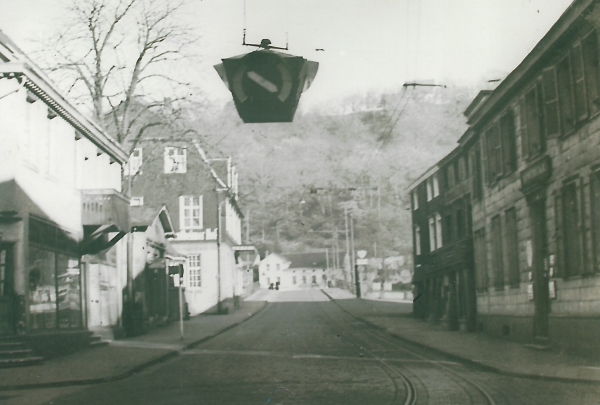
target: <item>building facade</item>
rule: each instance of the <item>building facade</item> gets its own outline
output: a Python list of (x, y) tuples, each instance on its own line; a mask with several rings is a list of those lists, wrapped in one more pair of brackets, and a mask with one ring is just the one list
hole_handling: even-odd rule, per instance
[(165, 205), (172, 216), (174, 229), (170, 241), (174, 249), (187, 258), (186, 269), (184, 276), (185, 298), (191, 315), (209, 311), (225, 312), (233, 309), (235, 302), (243, 293), (243, 277), (237, 274), (245, 270), (238, 262), (239, 254), (234, 251), (234, 246), (241, 246), (241, 221), (243, 217), (238, 203), (237, 172), (230, 158), (208, 159), (199, 144), (192, 138), (175, 139), (169, 135), (154, 131), (151, 136), (139, 140), (125, 171), (127, 183), (131, 185), (131, 194), (133, 204), (155, 206)]
[[(459, 141), (456, 155), (466, 156), (470, 177), (462, 195), (469, 195), (472, 247), (471, 259), (474, 265), (474, 281), (465, 285), (476, 293), (476, 329), (495, 335), (541, 346), (551, 345), (565, 350), (578, 351), (594, 350), (600, 338), (600, 260), (600, 113), (599, 45), (600, 5), (596, 0), (577, 0), (566, 11), (524, 61), (501, 82), (495, 90), (481, 93), (465, 111), (469, 128)], [(419, 218), (413, 204), (413, 222), (416, 234), (423, 231), (423, 220)], [(415, 240), (415, 256), (419, 259), (419, 242)], [(441, 265), (436, 265), (432, 272), (442, 272)], [(415, 276), (424, 272), (417, 264)], [(420, 243), (427, 243), (428, 238), (421, 236)], [(420, 182), (412, 192), (424, 186)], [(449, 201), (453, 199), (447, 195), (442, 200)], [(423, 309), (415, 305), (417, 314)], [(420, 288), (419, 280), (414, 284)]]
[(39, 354), (52, 354), (84, 344), (90, 335), (85, 332), (87, 321), (87, 301), (85, 294), (86, 263), (83, 254), (95, 254), (116, 245), (129, 230), (128, 198), (121, 193), (121, 167), (127, 159), (125, 152), (96, 124), (85, 117), (62, 96), (48, 78), (6, 37), (0, 33), (0, 121), (4, 129), (1, 134), (0, 165), (0, 335), (19, 335), (27, 339)]

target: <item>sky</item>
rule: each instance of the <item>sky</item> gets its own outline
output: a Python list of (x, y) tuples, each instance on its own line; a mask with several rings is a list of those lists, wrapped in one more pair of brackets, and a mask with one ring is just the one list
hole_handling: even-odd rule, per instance
[[(311, 88), (302, 96), (301, 106), (317, 105), (361, 94), (399, 91), (404, 83), (413, 81), (450, 85), (484, 86), (488, 80), (502, 79), (522, 61), (571, 3), (570, 0), (286, 0), (189, 0), (184, 17), (201, 38), (197, 50), (200, 57), (189, 78), (200, 86), (215, 101), (227, 101), (232, 97), (212, 67), (224, 58), (250, 52), (255, 48), (241, 46), (243, 29), (247, 32), (246, 42), (259, 43), (262, 38), (269, 38), (275, 46), (285, 46), (287, 37), (289, 53), (319, 62), (319, 71)], [(42, 38), (62, 23), (61, 0), (0, 0), (0, 28), (26, 52), (34, 48), (32, 40)]]

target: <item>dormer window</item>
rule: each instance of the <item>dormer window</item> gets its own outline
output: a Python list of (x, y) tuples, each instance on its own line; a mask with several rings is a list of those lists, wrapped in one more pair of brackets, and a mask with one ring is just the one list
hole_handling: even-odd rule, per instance
[(164, 156), (164, 173), (187, 173), (187, 151), (185, 148), (171, 147), (165, 147)]

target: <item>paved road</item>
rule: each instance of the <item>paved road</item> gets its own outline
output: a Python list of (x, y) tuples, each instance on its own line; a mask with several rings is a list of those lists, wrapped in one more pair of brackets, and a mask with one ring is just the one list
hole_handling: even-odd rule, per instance
[[(545, 404), (600, 404), (600, 388), (596, 385), (542, 381), (507, 377), (474, 369), (399, 341), (383, 332), (371, 328), (351, 316), (319, 292), (278, 292), (269, 292), (267, 308), (248, 321), (166, 363), (161, 364), (125, 380), (95, 386), (21, 392), (22, 403), (42, 403), (55, 405), (110, 404), (144, 405), (167, 404), (455, 404)], [(19, 396), (8, 399), (10, 404), (17, 403)]]

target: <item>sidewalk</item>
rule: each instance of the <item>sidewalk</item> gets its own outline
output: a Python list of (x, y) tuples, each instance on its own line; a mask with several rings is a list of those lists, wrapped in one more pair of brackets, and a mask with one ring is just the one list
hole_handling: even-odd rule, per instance
[(332, 294), (330, 289), (325, 291), (340, 307), (351, 314), (376, 327), (385, 330), (401, 339), (444, 354), (455, 359), (472, 364), (487, 370), (513, 376), (554, 380), (573, 381), (600, 383), (600, 360), (597, 354), (594, 359), (578, 357), (554, 351), (541, 351), (528, 348), (522, 344), (477, 333), (449, 331), (440, 326), (435, 326), (412, 317), (412, 305), (404, 303), (396, 303), (367, 300), (336, 299), (336, 295), (351, 295), (346, 292)]
[(223, 332), (243, 322), (264, 308), (268, 303), (243, 301), (241, 308), (228, 315), (198, 315), (184, 322), (184, 340), (180, 339), (179, 323), (173, 323), (165, 327), (155, 329), (144, 335), (110, 342), (108, 346), (81, 350), (66, 356), (48, 360), (43, 365), (0, 369), (0, 391), (19, 389), (79, 385), (113, 381), (125, 378), (148, 367), (178, 355), (180, 351), (190, 348)]

